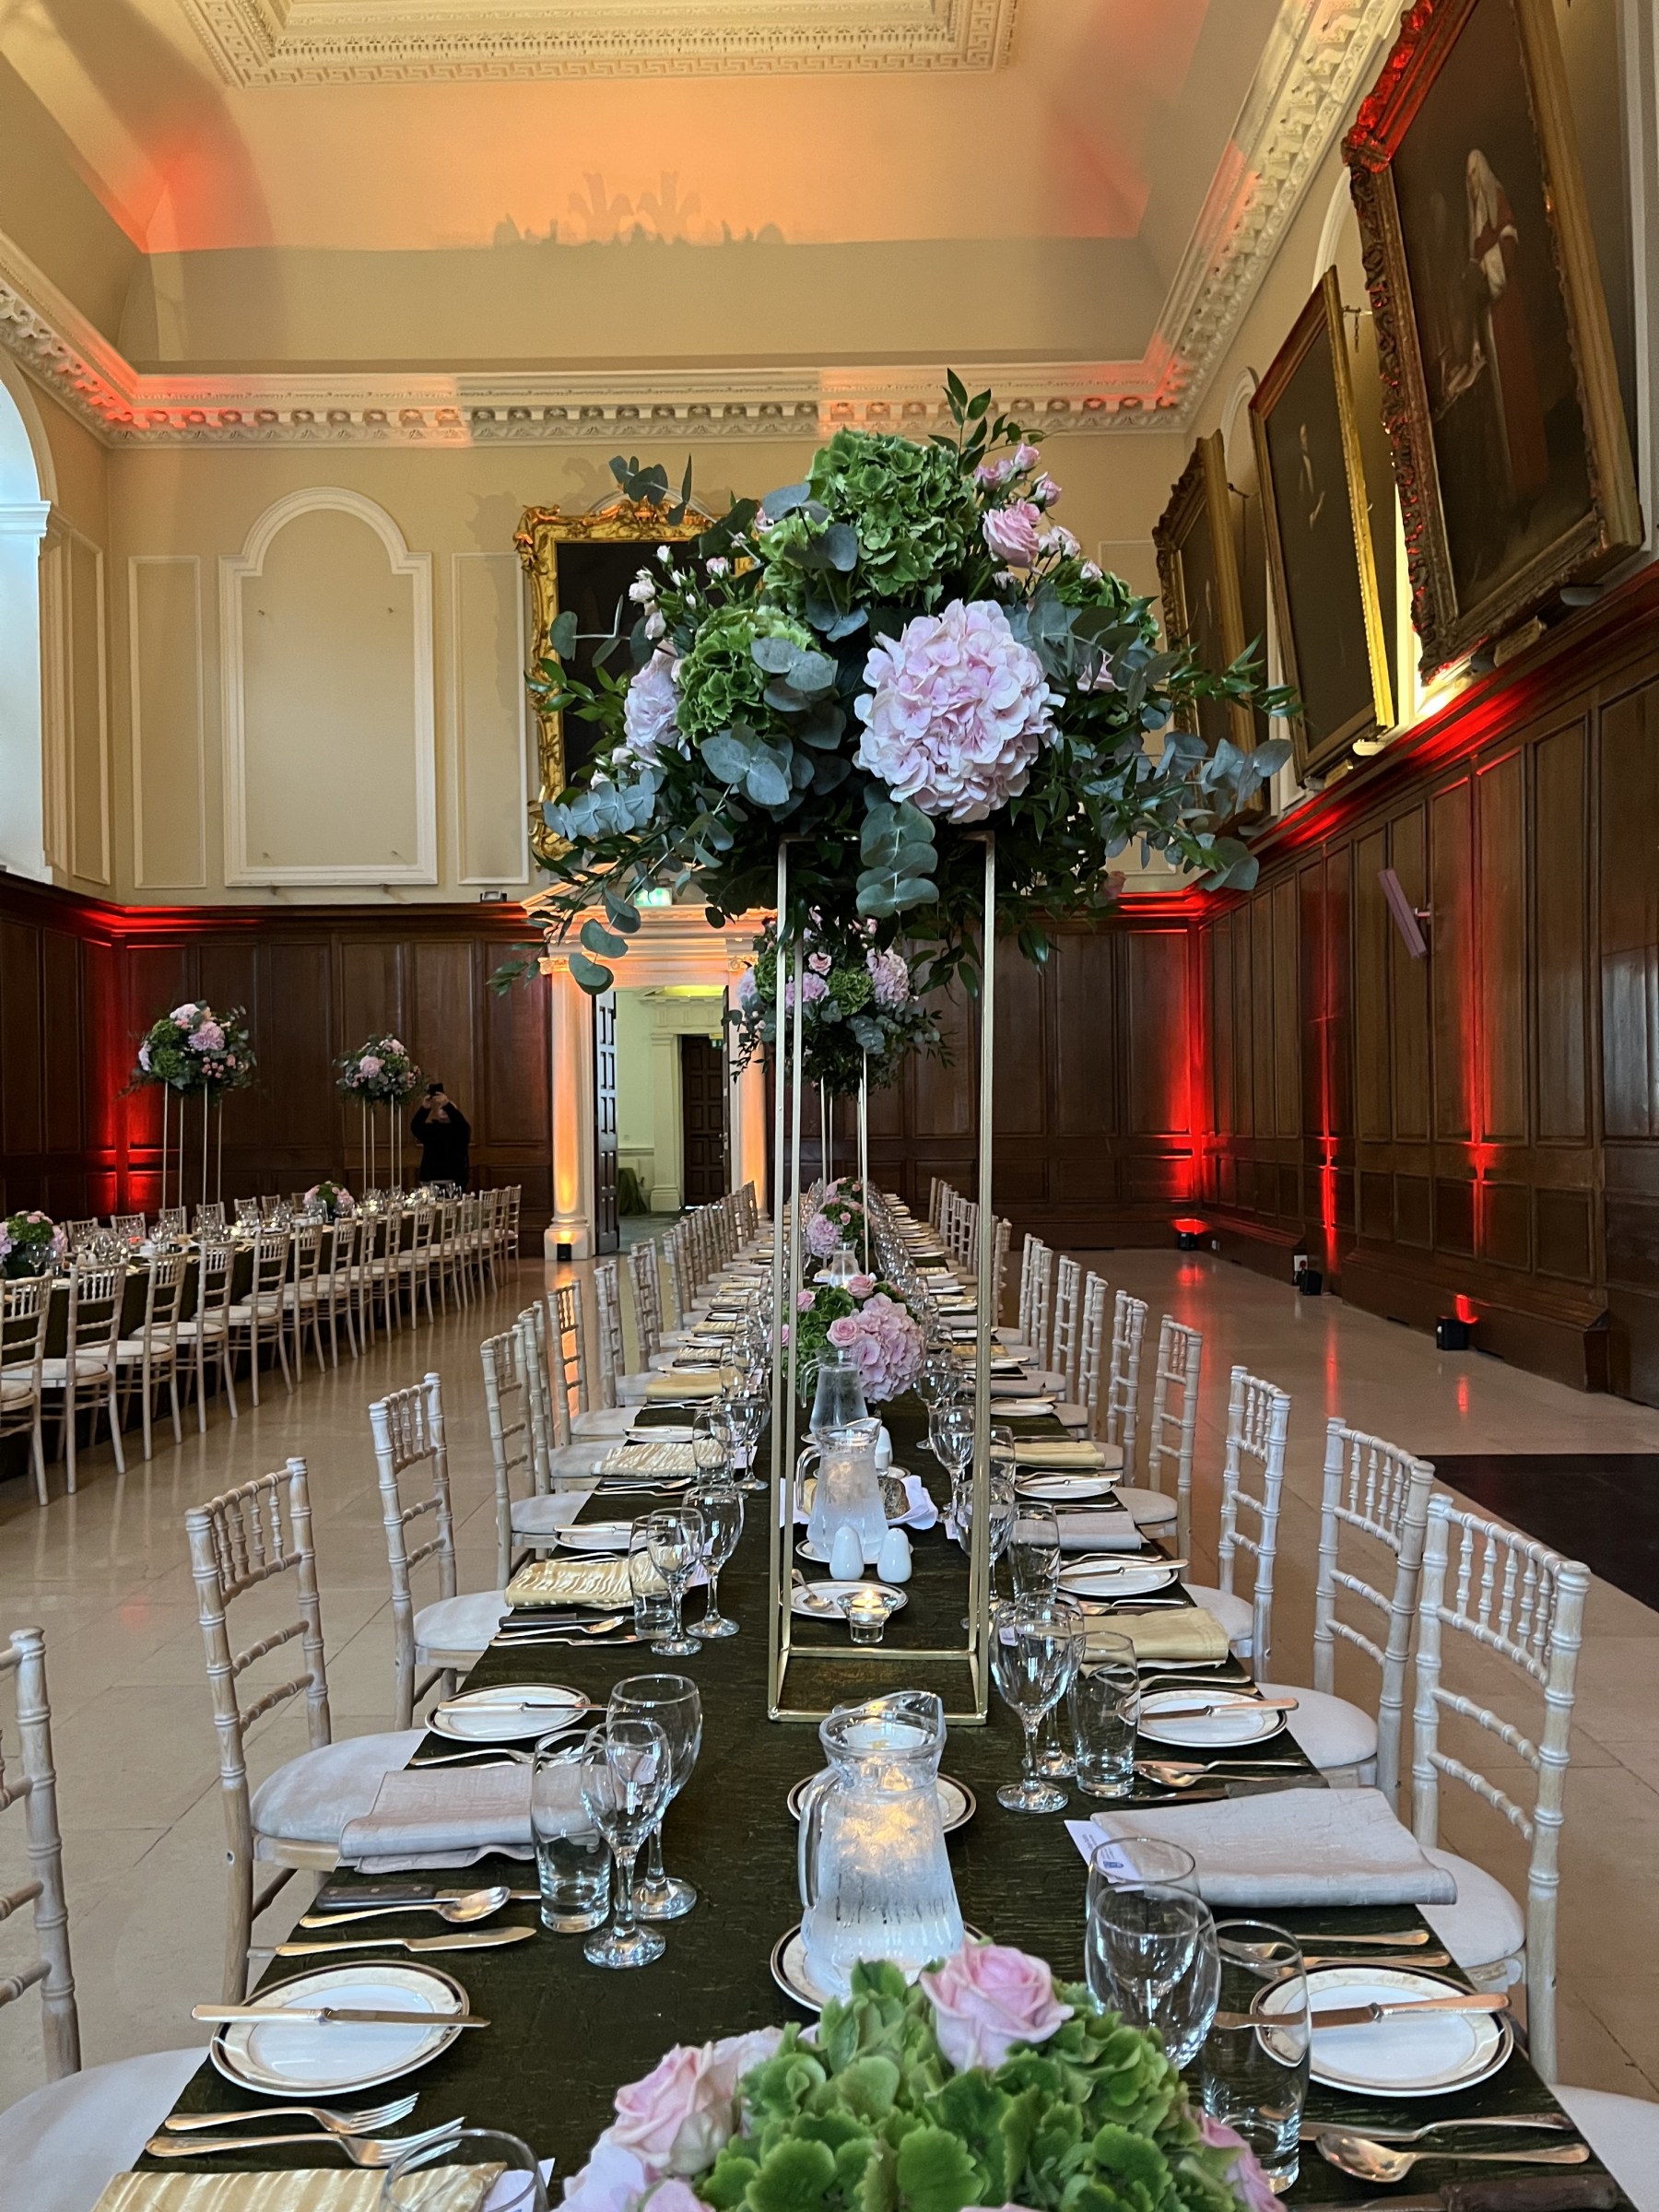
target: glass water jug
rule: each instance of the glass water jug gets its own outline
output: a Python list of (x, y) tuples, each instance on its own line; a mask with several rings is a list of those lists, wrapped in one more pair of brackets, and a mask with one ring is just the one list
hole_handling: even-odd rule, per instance
[(965, 1936), (946, 1845), (935, 1781), (947, 1735), (942, 1701), (933, 1693), (904, 1691), (834, 1709), (818, 1728), (830, 1767), (810, 1779), (800, 1798), (799, 1869), (806, 1966), (812, 1981), (826, 1995), (847, 1995), (852, 1968), (862, 1959), (891, 1961), (912, 1978), (924, 1967), (959, 1951)]
[(877, 1458), (883, 1424), (868, 1416), (815, 1434), (796, 1461), (797, 1497), (803, 1493), (809, 1469), (816, 1465), (817, 1475), (807, 1523), (807, 1536), (819, 1560), (830, 1561), (837, 1531), (849, 1524), (857, 1535), (865, 1566), (874, 1565), (888, 1530)]

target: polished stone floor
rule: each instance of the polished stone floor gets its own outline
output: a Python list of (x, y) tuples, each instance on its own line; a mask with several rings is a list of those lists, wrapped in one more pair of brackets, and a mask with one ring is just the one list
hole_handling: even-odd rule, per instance
[[(391, 1639), (384, 1547), (367, 1420), (367, 1401), (434, 1368), (444, 1380), (464, 1589), (494, 1580), (493, 1512), (477, 1342), (523, 1303), (522, 1283), (320, 1376), (313, 1368), (290, 1397), (277, 1385), (234, 1426), (216, 1412), (209, 1430), (116, 1477), (107, 1446), (82, 1459), (82, 1491), (40, 1512), (19, 1482), (0, 1498), (0, 1631), (31, 1621), (45, 1627), (75, 1959), (88, 2061), (194, 2041), (190, 2004), (218, 1994), (221, 1966), (223, 1832), (214, 1739), (182, 1522), (186, 1507), (302, 1453), (310, 1463), (335, 1734), (390, 1725)], [(1213, 1537), (1228, 1368), (1240, 1359), (1288, 1389), (1294, 1401), (1272, 1670), (1279, 1679), (1306, 1678), (1310, 1665), (1311, 1593), (1324, 1421), (1333, 1410), (1427, 1454), (1596, 1453), (1630, 1453), (1635, 1479), (1647, 1482), (1659, 1444), (1659, 1414), (1610, 1399), (1584, 1397), (1477, 1356), (1441, 1357), (1428, 1339), (1325, 1300), (1307, 1301), (1240, 1268), (1168, 1253), (1092, 1254), (1109, 1279), (1181, 1317), (1206, 1333), (1206, 1375), (1198, 1460), (1197, 1561)], [(1659, 2090), (1659, 1891), (1649, 1875), (1659, 1839), (1659, 1615), (1600, 1580), (1593, 1591), (1579, 1688), (1563, 1862), (1561, 2046), (1565, 2078), (1650, 2095)], [(1472, 1804), (1448, 1806), (1444, 1839), (1520, 1886), (1520, 1847), (1494, 1814)], [(0, 2105), (41, 2079), (38, 2011), (32, 1994), (0, 2012)], [(290, 1707), (261, 1723), (253, 1738), (254, 1774), (303, 1746), (303, 1724)], [(0, 1818), (0, 1890), (22, 1877), (21, 1822)], [(28, 1957), (25, 1913), (0, 1927), (0, 1977)], [(304, 1880), (291, 1884), (261, 1928), (274, 1941), (304, 1905)]]

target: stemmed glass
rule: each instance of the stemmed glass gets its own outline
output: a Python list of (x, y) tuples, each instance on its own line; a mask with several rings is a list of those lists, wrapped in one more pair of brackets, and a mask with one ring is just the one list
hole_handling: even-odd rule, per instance
[(719, 1612), (718, 1589), (719, 1573), (734, 1554), (744, 1526), (744, 1500), (736, 1484), (723, 1474), (714, 1479), (698, 1481), (688, 1500), (701, 1514), (703, 1535), (703, 1558), (707, 1578), (707, 1603), (704, 1616), (695, 1624), (694, 1634), (700, 1641), (727, 1638), (738, 1633), (738, 1623)]
[(1221, 1983), (1216, 1924), (1209, 1909), (1191, 1889), (1156, 1882), (1126, 1885), (1098, 1875), (1091, 1865), (1087, 1908), (1086, 1971), (1091, 1994), (1132, 2026), (1158, 2031), (1169, 2056), (1179, 2067), (1187, 2065), (1203, 2047), (1216, 2014)]
[[(1006, 1476), (992, 1473), (988, 1477), (988, 1557), (994, 1590), (995, 1567), (1006, 1551), (1017, 1524), (1017, 1499), (1013, 1482)], [(974, 1511), (974, 1486), (966, 1475), (954, 1485), (951, 1510), (956, 1537), (965, 1552), (971, 1548)]]
[(1056, 1596), (1061, 1559), (1059, 1519), (1052, 1505), (1022, 1500), (1018, 1504), (1008, 1547), (1015, 1596)]
[(682, 1618), (685, 1592), (702, 1554), (702, 1519), (696, 1508), (686, 1505), (663, 1510), (651, 1515), (646, 1524), (649, 1557), (669, 1590), (672, 1626), (667, 1636), (652, 1643), (653, 1653), (662, 1656), (694, 1656), (700, 1647), (697, 1639), (686, 1632)]
[(1036, 1775), (1034, 1759), (1037, 1726), (1068, 1689), (1078, 1665), (1084, 1643), (1083, 1617), (1075, 1606), (1049, 1598), (1007, 1600), (994, 1607), (991, 1621), (992, 1674), (1000, 1694), (1020, 1720), (1024, 1739), (1023, 1780), (1000, 1786), (997, 1800), (1006, 1809), (1032, 1814), (1063, 1810), (1068, 1801), (1065, 1789)]
[(725, 1479), (730, 1465), (731, 1447), (724, 1430), (724, 1408), (717, 1400), (713, 1405), (698, 1409), (692, 1419), (691, 1449), (697, 1480)]
[[(642, 1715), (657, 1724), (667, 1738), (671, 1767), (669, 1789), (663, 1812), (688, 1783), (700, 1751), (703, 1712), (697, 1685), (683, 1675), (665, 1673), (626, 1677), (613, 1688), (608, 1703), (608, 1720), (626, 1715)], [(641, 1919), (650, 1921), (675, 1919), (690, 1912), (698, 1900), (694, 1885), (664, 1870), (661, 1818), (651, 1832), (643, 1875), (634, 1888), (634, 1906)]]
[(971, 1405), (959, 1397), (936, 1398), (929, 1416), (929, 1449), (948, 1476), (954, 1492), (962, 1474), (972, 1459), (974, 1441), (974, 1413)]
[(584, 1956), (594, 1964), (618, 1968), (646, 1965), (664, 1954), (664, 1939), (653, 1930), (637, 1924), (634, 1899), (634, 1870), (639, 1850), (660, 1820), (673, 1791), (673, 1761), (668, 1736), (659, 1722), (640, 1712), (618, 1712), (588, 1735), (582, 1756), (582, 1790), (585, 1806), (611, 1849), (615, 1867), (613, 1924), (597, 1931), (584, 1944)]

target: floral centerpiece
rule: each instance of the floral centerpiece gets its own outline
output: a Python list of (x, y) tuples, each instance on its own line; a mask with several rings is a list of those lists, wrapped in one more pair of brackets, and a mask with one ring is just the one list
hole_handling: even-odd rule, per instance
[(154, 1022), (139, 1046), (132, 1088), (159, 1084), (181, 1094), (202, 1092), (214, 1099), (253, 1081), (256, 1066), (245, 1009), (237, 1006), (218, 1013), (206, 1002), (185, 1002)]
[(64, 1251), (66, 1241), (65, 1231), (42, 1211), (29, 1208), (0, 1218), (0, 1276), (12, 1280), (43, 1274), (54, 1257)]
[(374, 1102), (402, 1100), (417, 1088), (422, 1073), (403, 1043), (395, 1036), (388, 1035), (366, 1041), (358, 1051), (346, 1054), (336, 1065), (336, 1088), (345, 1096)]
[(825, 1184), (803, 1233), (807, 1251), (818, 1258), (828, 1259), (841, 1246), (859, 1248), (866, 1230), (866, 1211), (862, 1185), (853, 1178), (842, 1178)]
[(1053, 514), (1061, 491), (1041, 465), (1039, 440), (949, 377), (949, 431), (919, 442), (890, 432), (838, 429), (800, 483), (735, 504), (685, 553), (665, 545), (629, 589), (633, 627), (597, 644), (593, 685), (571, 674), (577, 618), (561, 613), (531, 685), (539, 711), (572, 713), (599, 725), (599, 743), (545, 818), (563, 845), (547, 864), (553, 882), (533, 900), (551, 941), (580, 933), (570, 972), (588, 990), (604, 991), (640, 922), (638, 894), (658, 882), (700, 892), (714, 923), (774, 901), (780, 840), (789, 838), (790, 910), (779, 925), (791, 942), (814, 915), (874, 920), (878, 952), (899, 936), (930, 953), (933, 981), (983, 960), (974, 937), (983, 880), (982, 829), (995, 835), (997, 925), (1041, 959), (1049, 919), (1103, 910), (1118, 887), (1111, 863), (1132, 845), (1167, 853), (1214, 885), (1249, 886), (1257, 864), (1225, 827), (1289, 750), (1277, 739), (1249, 751), (1200, 735), (1195, 702), (1207, 697), (1283, 712), (1289, 695), (1262, 688), (1248, 664), (1206, 672), (1188, 644), (1161, 648), (1151, 606), (1090, 559)]
[(305, 1191), (304, 1196), (307, 1206), (320, 1208), (326, 1219), (333, 1222), (348, 1217), (357, 1211), (357, 1201), (346, 1187), (327, 1178)]
[(822, 1284), (797, 1292), (796, 1339), (796, 1376), (798, 1392), (808, 1396), (815, 1386), (818, 1363), (827, 1344), (847, 1353), (856, 1369), (866, 1405), (887, 1402), (913, 1388), (923, 1372), (926, 1349), (924, 1335), (897, 1289), (868, 1274), (859, 1274), (843, 1286)]
[(650, 2076), (617, 2093), (617, 2116), (565, 2192), (565, 2212), (961, 2212), (991, 2206), (1023, 2212), (1269, 2212), (1276, 2200), (1255, 2157), (1233, 2130), (1191, 2110), (1179, 2072), (1157, 2039), (1098, 2007), (1085, 1986), (1056, 1983), (1046, 1962), (1002, 1946), (971, 1944), (909, 1987), (892, 1964), (855, 1967), (849, 1999), (827, 2004), (811, 2044), (798, 2024), (669, 2051)]
[[(896, 1080), (905, 1055), (913, 1051), (943, 1052), (938, 1021), (923, 1001), (927, 985), (926, 962), (912, 964), (897, 944), (877, 949), (874, 922), (831, 932), (819, 918), (810, 926), (806, 940), (801, 989), (804, 1079), (812, 1086), (824, 1085), (836, 1096), (853, 1095), (866, 1077), (871, 1088), (883, 1088)], [(739, 982), (733, 1019), (741, 1067), (777, 1041), (780, 987), (778, 942), (774, 924), (769, 924), (755, 942), (755, 959)], [(794, 1010), (794, 985), (786, 955), (782, 994), (786, 1011)]]

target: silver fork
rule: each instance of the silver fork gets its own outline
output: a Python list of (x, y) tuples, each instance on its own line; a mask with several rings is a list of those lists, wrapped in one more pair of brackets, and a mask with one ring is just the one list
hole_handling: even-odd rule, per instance
[(413, 2151), (449, 2148), (458, 2141), (462, 2121), (456, 2119), (419, 2135), (383, 2138), (308, 2132), (302, 2134), (181, 2138), (164, 2134), (155, 2136), (146, 2146), (146, 2154), (159, 2158), (195, 2158), (226, 2151), (262, 2150), (276, 2145), (328, 2146), (340, 2149), (354, 2167), (382, 2169)]
[(339, 2112), (317, 2106), (297, 2105), (254, 2108), (226, 2112), (171, 2114), (161, 2124), (165, 2131), (182, 2133), (218, 2129), (238, 2122), (310, 2117), (329, 2133), (369, 2136), (409, 2116), (418, 2099), (413, 2093), (378, 2106)]

